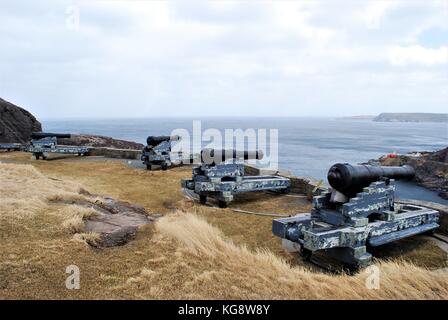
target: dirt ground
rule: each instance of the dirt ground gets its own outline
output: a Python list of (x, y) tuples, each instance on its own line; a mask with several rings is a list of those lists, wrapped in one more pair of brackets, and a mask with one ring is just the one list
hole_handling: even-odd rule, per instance
[[(0, 153), (0, 162), (5, 163), (5, 183), (2, 187), (2, 196), (0, 260), (0, 298), (41, 299), (71, 299), (82, 298), (105, 299), (126, 299), (206, 298), (237, 299), (378, 298), (417, 298), (448, 298), (448, 273), (440, 270), (447, 267), (447, 255), (434, 242), (423, 237), (416, 237), (388, 246), (376, 254), (376, 263), (384, 272), (383, 290), (367, 290), (364, 283), (367, 275), (361, 274), (353, 277), (329, 274), (306, 264), (294, 254), (288, 254), (282, 248), (281, 241), (271, 234), (272, 217), (233, 212), (232, 207), (251, 211), (290, 214), (310, 211), (310, 204), (301, 195), (285, 196), (272, 193), (261, 193), (238, 197), (227, 210), (201, 205), (186, 198), (180, 189), (180, 179), (191, 177), (191, 167), (179, 167), (166, 171), (148, 171), (128, 165), (124, 160), (89, 158), (63, 158), (47, 161), (33, 161), (28, 153), (10, 153)], [(39, 198), (45, 189), (50, 194), (60, 188), (65, 188), (66, 183), (75, 185), (68, 192), (74, 192), (78, 185), (90, 192), (141, 205), (149, 212), (164, 215), (157, 223), (143, 227), (138, 233), (136, 239), (123, 246), (104, 249), (94, 249), (62, 227), (61, 205), (48, 204), (45, 198)], [(81, 271), (81, 290), (69, 290), (65, 288), (66, 266), (75, 264)], [(37, 170), (24, 166), (9, 168), (17, 164), (30, 165)], [(30, 176), (22, 181), (20, 176), (29, 171)], [(18, 190), (7, 194), (4, 188)], [(27, 196), (32, 203), (26, 203)]]

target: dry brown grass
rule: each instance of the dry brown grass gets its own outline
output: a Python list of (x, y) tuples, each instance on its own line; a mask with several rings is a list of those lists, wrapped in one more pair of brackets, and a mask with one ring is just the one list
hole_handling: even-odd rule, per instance
[(79, 232), (83, 231), (84, 219), (98, 213), (92, 208), (86, 208), (76, 205), (66, 205), (56, 210), (50, 207), (55, 207), (51, 202), (57, 200), (67, 200), (72, 201), (77, 200), (92, 201), (80, 192), (84, 190), (80, 184), (67, 181), (63, 181), (46, 177), (34, 167), (30, 165), (21, 165), (0, 163), (0, 186), (1, 190), (0, 215), (0, 220), (1, 228), (5, 235), (11, 230), (17, 231), (28, 226), (34, 219), (38, 220), (50, 215), (59, 220), (59, 225), (73, 233)]
[[(197, 298), (250, 299), (264, 298), (273, 299), (343, 298), (402, 299), (448, 298), (448, 280), (446, 272), (427, 270), (424, 266), (438, 268), (446, 266), (446, 255), (429, 241), (419, 240), (408, 249), (402, 249), (399, 255), (386, 256), (377, 262), (382, 274), (380, 290), (367, 290), (365, 286), (366, 272), (354, 277), (324, 274), (301, 264), (301, 260), (282, 251), (279, 239), (271, 236), (271, 218), (235, 213), (231, 211), (200, 206), (184, 199), (179, 190), (179, 179), (190, 175), (190, 168), (178, 168), (165, 172), (151, 172), (130, 168), (119, 161), (75, 161), (70, 159), (57, 161), (30, 161), (27, 154), (15, 153), (10, 157), (29, 166), (0, 164), (0, 298), (63, 299), (93, 298), (136, 299), (140, 298), (159, 299)], [(155, 224), (143, 227), (134, 240), (124, 246), (100, 250), (88, 246), (85, 242), (94, 242), (98, 235), (78, 232), (75, 236), (70, 233), (79, 229), (78, 221), (90, 213), (70, 204), (54, 203), (48, 200), (75, 199), (83, 196), (79, 191), (84, 187), (92, 192), (143, 205), (150, 212), (160, 212), (166, 215)], [(66, 277), (65, 267), (74, 263), (81, 268), (81, 290), (67, 290), (64, 285)], [(243, 199), (240, 205), (248, 209), (255, 208)], [(306, 206), (297, 206), (297, 211), (307, 210)], [(266, 204), (262, 211), (273, 210)], [(73, 218), (75, 223), (65, 222)]]
[(74, 235), (73, 238), (76, 241), (78, 241), (84, 244), (91, 245), (96, 245), (99, 240), (100, 240), (100, 236), (98, 233), (92, 232), (79, 232)]
[[(187, 290), (189, 295), (199, 298), (203, 297), (212, 298), (219, 294), (221, 298), (256, 299), (392, 299), (409, 298), (413, 299), (448, 298), (448, 274), (429, 271), (407, 263), (396, 263), (390, 262), (377, 264), (381, 271), (380, 290), (368, 290), (365, 284), (368, 273), (361, 273), (353, 277), (344, 275), (340, 276), (325, 275), (311, 272), (301, 267), (293, 267), (270, 252), (263, 250), (254, 252), (224, 239), (221, 231), (194, 215), (180, 212), (159, 220), (156, 227), (164, 237), (176, 239), (182, 247), (180, 254), (184, 262), (193, 260), (193, 257), (211, 267), (197, 271), (188, 264), (189, 269), (193, 270), (190, 281), (186, 282), (181, 290)], [(148, 284), (153, 283), (157, 277), (154, 271), (143, 267), (141, 276), (134, 279), (131, 283)]]
[(95, 209), (82, 207), (78, 205), (69, 205), (71, 206), (66, 206), (60, 210), (59, 210), (58, 214), (65, 218), (61, 226), (73, 233), (79, 233), (84, 231), (84, 220), (89, 217), (94, 216), (99, 214)]

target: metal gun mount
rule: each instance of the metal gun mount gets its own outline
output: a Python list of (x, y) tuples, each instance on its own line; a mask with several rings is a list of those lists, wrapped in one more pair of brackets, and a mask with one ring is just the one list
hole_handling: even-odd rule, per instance
[(417, 234), (431, 232), (438, 227), (438, 211), (415, 205), (399, 205), (394, 203), (394, 179), (411, 179), (414, 175), (414, 170), (411, 166), (389, 167), (362, 165), (336, 164), (329, 169), (328, 180), (333, 189), (323, 191), (313, 198), (313, 208), (310, 214), (304, 214), (291, 217), (273, 220), (272, 229), (275, 236), (300, 244), (300, 254), (308, 261), (313, 253), (320, 251), (340, 261), (351, 271), (369, 265), (373, 256), (367, 251), (367, 247), (374, 247)]
[(262, 159), (263, 155), (262, 151), (248, 151), (226, 150), (204, 149), (201, 153), (201, 165), (193, 167), (192, 174), (192, 180), (182, 180), (181, 184), (183, 188), (193, 190), (199, 197), (200, 203), (205, 204), (207, 200), (207, 196), (216, 196), (219, 202), (219, 207), (224, 208), (232, 201), (236, 193), (270, 190), (276, 190), (285, 193), (289, 192), (291, 183), (288, 178), (273, 175), (253, 176), (245, 176), (244, 171), (244, 160), (255, 159)]
[(37, 161), (40, 157), (44, 160), (47, 158), (49, 153), (74, 154), (79, 156), (86, 155), (90, 152), (90, 148), (88, 147), (66, 146), (57, 144), (57, 138), (71, 138), (71, 134), (44, 133), (46, 132), (35, 132), (31, 134), (31, 140), (30, 144), (26, 147), (26, 151), (33, 153), (33, 154)]
[(176, 142), (181, 140), (180, 136), (149, 136), (147, 139), (147, 146), (143, 147), (141, 159), (146, 166), (148, 170), (152, 170), (155, 165), (160, 166), (162, 170), (166, 170), (169, 166), (187, 163), (191, 163), (193, 160), (193, 155), (184, 156), (181, 151), (177, 152), (172, 152), (172, 143)]
[(7, 152), (12, 151), (20, 151), (25, 150), (25, 146), (23, 144), (17, 143), (0, 143), (0, 150), (6, 150)]

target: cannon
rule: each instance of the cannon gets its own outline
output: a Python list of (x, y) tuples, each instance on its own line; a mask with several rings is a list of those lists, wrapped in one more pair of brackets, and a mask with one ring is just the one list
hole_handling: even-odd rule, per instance
[(399, 204), (394, 202), (395, 179), (412, 179), (414, 175), (414, 170), (411, 166), (390, 167), (363, 165), (353, 165), (345, 163), (332, 165), (328, 173), (328, 181), (331, 188), (322, 188), (316, 191), (311, 212), (290, 217), (273, 220), (272, 227), (273, 234), (281, 238), (288, 243), (298, 244), (300, 254), (306, 260), (310, 260), (315, 253), (322, 253), (342, 263), (344, 268), (350, 272), (355, 271), (370, 264), (372, 260), (372, 254), (367, 251), (368, 248), (375, 247), (414, 235), (433, 232), (438, 226), (439, 213), (435, 210), (420, 206)]
[(143, 148), (142, 153), (141, 159), (146, 166), (147, 170), (152, 170), (156, 166), (160, 166), (162, 170), (167, 170), (170, 166), (178, 164), (191, 163), (193, 159), (191, 155), (185, 156), (181, 151), (177, 152), (172, 152), (172, 143), (177, 142), (181, 140), (180, 136), (149, 136), (147, 139), (147, 145)]
[(411, 166), (405, 165), (401, 167), (397, 167), (362, 165), (338, 164), (334, 164), (330, 169), (327, 176), (329, 184), (336, 190), (348, 197), (352, 197), (363, 190), (364, 187), (375, 181), (378, 181), (384, 179), (412, 179), (416, 173)]
[(291, 183), (289, 179), (284, 177), (273, 175), (246, 176), (244, 161), (252, 159), (262, 159), (263, 155), (262, 151), (248, 151), (203, 149), (200, 156), (201, 164), (192, 168), (192, 180), (185, 179), (181, 181), (181, 186), (186, 189), (191, 190), (198, 195), (201, 204), (206, 204), (208, 195), (218, 199), (219, 207), (224, 208), (233, 200), (235, 194), (239, 193), (269, 190), (288, 193), (290, 189)]
[(230, 159), (231, 160), (261, 160), (264, 156), (262, 150), (250, 151), (241, 151), (233, 149), (223, 149), (219, 150), (215, 149), (205, 149), (201, 151), (201, 162), (205, 164), (212, 165), (220, 164), (225, 162)]
[(36, 159), (42, 158), (43, 160), (47, 159), (49, 153), (70, 154), (81, 156), (89, 154), (91, 148), (87, 147), (72, 146), (58, 145), (58, 139), (71, 138), (71, 134), (48, 133), (44, 132), (33, 132), (31, 135), (31, 141), (29, 145), (25, 148), (25, 151), (31, 152)]
[(180, 141), (180, 137), (178, 136), (148, 136), (147, 140), (147, 145), (154, 147), (164, 142), (173, 141)]

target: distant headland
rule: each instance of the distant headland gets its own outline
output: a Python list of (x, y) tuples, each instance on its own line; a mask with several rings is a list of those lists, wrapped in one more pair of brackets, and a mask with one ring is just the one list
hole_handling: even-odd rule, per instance
[(448, 113), (381, 113), (377, 116), (369, 115), (361, 115), (338, 118), (344, 120), (370, 120), (378, 122), (443, 122), (448, 123)]
[(337, 119), (344, 120), (372, 120), (377, 116), (371, 115), (358, 115), (356, 116), (351, 116), (341, 117)]

